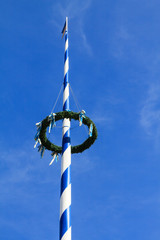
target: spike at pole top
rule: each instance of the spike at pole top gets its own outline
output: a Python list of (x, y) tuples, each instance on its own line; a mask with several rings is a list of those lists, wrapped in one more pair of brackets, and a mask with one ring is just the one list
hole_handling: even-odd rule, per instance
[(62, 37), (62, 39), (64, 35), (66, 31), (67, 33), (68, 31), (68, 17), (66, 17), (66, 20), (62, 31), (62, 35), (63, 33)]
[(68, 17), (66, 17), (66, 31), (68, 31)]

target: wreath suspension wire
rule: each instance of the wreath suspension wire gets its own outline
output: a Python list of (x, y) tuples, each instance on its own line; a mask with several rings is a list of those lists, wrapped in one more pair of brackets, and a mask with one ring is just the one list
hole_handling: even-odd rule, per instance
[[(74, 93), (72, 88), (70, 84), (69, 85), (71, 92), (72, 95), (76, 106), (77, 106), (77, 109), (80, 113), (80, 109), (82, 109), (80, 104)], [(87, 129), (85, 125), (83, 125), (86, 132), (88, 135)], [(72, 126), (71, 129), (73, 129)]]
[[(70, 84), (69, 85), (71, 92), (72, 95), (76, 106), (78, 111), (80, 112), (80, 109), (82, 109), (73, 91)], [(79, 109), (79, 107), (80, 107), (80, 108)]]
[(52, 114), (55, 108), (61, 93), (62, 92), (63, 84), (62, 84), (58, 95), (54, 105), (51, 111)]

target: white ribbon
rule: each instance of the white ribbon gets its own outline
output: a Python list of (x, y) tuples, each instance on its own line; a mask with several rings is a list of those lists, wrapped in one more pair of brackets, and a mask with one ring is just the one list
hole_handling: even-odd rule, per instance
[(55, 116), (56, 114), (55, 113), (51, 113), (49, 116), (50, 123), (49, 128), (49, 134), (51, 130), (51, 129), (56, 126), (55, 121)]
[(34, 146), (35, 149), (38, 143), (41, 145), (41, 139), (40, 141), (39, 137)]
[(59, 154), (55, 153), (53, 154), (53, 158), (49, 164), (49, 166), (53, 164), (52, 163), (54, 162), (54, 160), (58, 161), (58, 155)]
[(79, 114), (79, 126), (82, 126), (83, 118), (85, 118), (85, 111), (83, 109)]

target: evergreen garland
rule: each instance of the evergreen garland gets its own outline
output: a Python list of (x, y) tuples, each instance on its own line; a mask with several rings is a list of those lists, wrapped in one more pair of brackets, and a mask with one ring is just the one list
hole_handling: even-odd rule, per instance
[[(80, 153), (89, 148), (94, 142), (97, 138), (97, 130), (95, 125), (91, 119), (85, 116), (85, 118), (83, 118), (83, 124), (87, 125), (88, 127), (89, 128), (91, 124), (93, 125), (93, 129), (92, 136), (87, 138), (82, 144), (74, 146), (71, 146), (71, 153)], [(46, 136), (47, 127), (48, 127), (50, 123), (49, 116), (47, 116), (42, 122), (42, 126), (40, 132), (39, 137), (43, 146), (47, 149), (58, 154), (61, 154), (62, 152), (62, 147), (54, 144), (49, 141)], [(55, 118), (55, 122), (62, 119), (67, 118), (77, 120), (79, 120), (79, 113), (74, 112), (70, 111), (64, 111), (56, 113)]]

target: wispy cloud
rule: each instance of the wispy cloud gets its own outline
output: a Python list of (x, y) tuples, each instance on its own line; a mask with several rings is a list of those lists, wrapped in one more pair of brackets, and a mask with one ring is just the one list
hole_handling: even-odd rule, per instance
[[(54, 207), (58, 200), (59, 192), (60, 167), (60, 163), (55, 164), (50, 167), (48, 166), (50, 158), (50, 154), (46, 154), (42, 160), (37, 152), (30, 143), (27, 142), (19, 148), (11, 149), (0, 149), (1, 153), (0, 166), (0, 182), (1, 196), (0, 200), (1, 208), (4, 207), (5, 211), (1, 211), (0, 223), (1, 229), (4, 228), (4, 232), (9, 231), (12, 233), (25, 236), (29, 239), (36, 239), (37, 237), (45, 239), (46, 230), (52, 234), (57, 231), (56, 226), (51, 223), (52, 219), (58, 217), (59, 209)], [(32, 226), (32, 231), (30, 228), (30, 223)], [(52, 190), (57, 188), (57, 190)]]
[(147, 98), (145, 100), (140, 113), (140, 123), (141, 125), (144, 129), (147, 134), (148, 135), (156, 140), (160, 139), (160, 93), (160, 84), (152, 84), (149, 89)]
[[(1, 186), (1, 197), (0, 201), (3, 202), (10, 200), (11, 196), (15, 196), (15, 192), (17, 194), (17, 198), (19, 197), (27, 194), (28, 193), (24, 191), (24, 186), (33, 184), (36, 181), (37, 184), (48, 184), (52, 183), (52, 185), (54, 185), (59, 182), (57, 182), (57, 178), (52, 175), (51, 167), (48, 166), (50, 160), (46, 161), (45, 156), (42, 160), (39, 155), (30, 145), (26, 144), (26, 145), (21, 147), (21, 149), (1, 150), (1, 162), (0, 160), (1, 170), (0, 178)], [(58, 174), (57, 170), (55, 168), (55, 173)]]
[(73, 173), (74, 175), (78, 175), (86, 173), (93, 170), (94, 168), (95, 170), (96, 164), (96, 158), (98, 157), (93, 156), (93, 153), (92, 155), (87, 153), (88, 152), (84, 152), (83, 154), (83, 158), (81, 154), (76, 155), (72, 156), (73, 161), (72, 162), (72, 167)]
[(110, 49), (112, 56), (118, 59), (127, 58), (128, 54), (128, 50), (131, 50), (130, 46), (132, 45), (134, 41), (133, 42), (133, 37), (131, 33), (129, 31), (125, 25), (118, 25), (118, 29), (114, 31), (112, 35), (111, 34), (110, 45)]
[(54, 5), (53, 8), (53, 16), (52, 20), (51, 20), (55, 27), (59, 29), (60, 30), (63, 26), (60, 25), (60, 24), (64, 18), (68, 15), (69, 19), (75, 20), (71, 22), (73, 22), (75, 26), (74, 30), (73, 30), (78, 37), (81, 38), (83, 46), (89, 55), (92, 55), (92, 50), (91, 46), (88, 41), (87, 38), (84, 28), (84, 21), (85, 15), (89, 9), (91, 5), (92, 0), (88, 0), (86, 1), (82, 0), (82, 1), (77, 0), (67, 1), (66, 2), (65, 4), (61, 4), (59, 3)]
[(95, 122), (101, 124), (106, 124), (106, 123), (110, 125), (112, 124), (112, 118), (108, 116), (100, 115), (96, 116), (93, 117)]
[[(114, 92), (110, 93), (112, 92), (107, 91), (107, 92), (101, 96), (98, 97), (96, 102), (94, 106), (93, 113), (92, 111), (91, 117), (95, 123), (103, 125), (103, 128), (105, 125), (105, 128), (112, 129), (114, 125), (115, 121), (117, 121), (118, 113), (113, 110), (113, 107), (119, 106), (124, 103), (124, 101), (123, 99), (116, 96)], [(95, 109), (97, 110), (99, 111), (95, 111)]]
[(88, 42), (84, 29), (83, 24), (83, 19), (81, 19), (79, 23), (79, 25), (77, 33), (78, 34), (80, 35), (82, 39), (83, 45), (89, 55), (92, 56), (93, 54), (93, 52), (91, 46)]
[(59, 12), (61, 16), (62, 17), (69, 16), (72, 20), (72, 18), (76, 18), (77, 16), (81, 16), (86, 11), (86, 9), (87, 11), (90, 6), (91, 2), (91, 0), (84, 1), (84, 0), (81, 1), (77, 0), (72, 1), (73, 0), (69, 1), (66, 1), (66, 4), (59, 4), (57, 5), (59, 10)]

